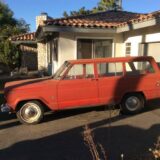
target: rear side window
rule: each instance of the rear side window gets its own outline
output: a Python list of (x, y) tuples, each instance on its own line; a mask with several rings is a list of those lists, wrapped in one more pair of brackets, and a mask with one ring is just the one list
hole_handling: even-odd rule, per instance
[(94, 78), (94, 68), (93, 64), (84, 64), (86, 74), (85, 72), (85, 78)]
[(150, 62), (148, 61), (140, 61), (136, 62), (137, 61), (133, 62), (129, 62), (125, 64), (126, 70), (126, 74), (129, 75), (138, 75), (150, 73), (154, 73), (155, 72)]
[(123, 67), (122, 63), (98, 63), (97, 65), (98, 69), (97, 67), (98, 71), (98, 76), (101, 77), (105, 77), (118, 76), (122, 76), (123, 74)]

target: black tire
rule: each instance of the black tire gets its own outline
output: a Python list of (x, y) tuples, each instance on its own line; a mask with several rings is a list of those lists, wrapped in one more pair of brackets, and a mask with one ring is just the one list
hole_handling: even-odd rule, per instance
[(143, 95), (136, 93), (132, 93), (134, 94), (128, 94), (123, 97), (121, 104), (121, 112), (124, 114), (136, 114), (140, 112), (141, 112), (144, 107), (144, 99)]
[(25, 103), (21, 106), (21, 107), (17, 113), (17, 116), (20, 122), (24, 124), (32, 125), (40, 123), (43, 118), (44, 114), (44, 110), (43, 107), (40, 102), (36, 101), (29, 101)]

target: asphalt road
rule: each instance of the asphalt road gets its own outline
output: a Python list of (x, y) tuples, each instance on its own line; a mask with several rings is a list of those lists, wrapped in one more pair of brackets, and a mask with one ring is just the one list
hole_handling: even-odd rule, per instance
[(111, 112), (102, 108), (87, 109), (73, 110), (54, 113), (49, 113), (45, 116), (44, 121), (40, 124), (33, 126), (21, 125), (16, 118), (15, 115), (8, 115), (0, 113), (0, 160), (93, 160), (90, 152), (83, 139), (84, 126), (88, 124), (91, 129), (94, 136), (94, 140), (97, 145), (101, 144), (106, 152), (110, 160), (116, 160), (120, 159), (120, 156), (123, 152), (125, 160), (133, 159), (137, 159), (137, 157), (149, 157), (150, 153), (147, 149), (154, 147), (154, 143), (158, 140), (157, 139), (160, 135), (160, 109), (157, 104), (156, 106), (150, 107), (142, 113), (132, 116), (126, 116), (119, 114), (119, 110), (115, 110)]

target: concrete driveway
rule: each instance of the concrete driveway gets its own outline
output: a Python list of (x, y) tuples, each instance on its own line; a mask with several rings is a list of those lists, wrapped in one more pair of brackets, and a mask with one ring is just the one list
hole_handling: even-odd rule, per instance
[(160, 135), (160, 108), (156, 105), (157, 106), (150, 107), (142, 113), (137, 115), (131, 116), (126, 116), (119, 114), (119, 110), (112, 110), (112, 114), (110, 119), (110, 111), (104, 109), (104, 107), (100, 108), (85, 109), (71, 110), (54, 113), (47, 113), (42, 123), (34, 126), (21, 125), (16, 118), (15, 115), (0, 114), (0, 160), (92, 160), (92, 157), (87, 146), (85, 145), (82, 134), (84, 130), (84, 125), (89, 124), (89, 125), (93, 132), (96, 144), (102, 144), (108, 155), (110, 160), (116, 160), (120, 159), (120, 156), (123, 152), (125, 160), (133, 159), (137, 159), (137, 157), (149, 157), (150, 153), (147, 149), (154, 147), (154, 143), (158, 140), (157, 139)]

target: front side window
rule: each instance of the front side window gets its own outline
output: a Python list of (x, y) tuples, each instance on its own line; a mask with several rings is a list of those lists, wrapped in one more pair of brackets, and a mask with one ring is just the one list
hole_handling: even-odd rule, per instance
[(73, 65), (66, 75), (64, 79), (80, 79), (93, 78), (94, 76), (94, 65), (92, 64), (76, 64), (74, 65)]
[(118, 76), (122, 76), (123, 74), (123, 67), (122, 63), (99, 63), (98, 66), (98, 76), (101, 77), (105, 77)]
[(66, 79), (82, 79), (83, 77), (83, 65), (81, 64), (76, 64), (75, 66), (74, 64), (67, 74), (65, 78)]
[(67, 70), (68, 70), (68, 68), (70, 65), (71, 64), (67, 61), (65, 62), (64, 63), (56, 72), (53, 77), (54, 79), (58, 80), (62, 78)]
[(153, 73), (155, 72), (150, 62), (146, 61), (140, 61), (136, 62), (137, 61), (133, 62), (129, 62), (125, 64), (126, 70), (126, 74), (129, 75), (138, 75), (142, 74)]

